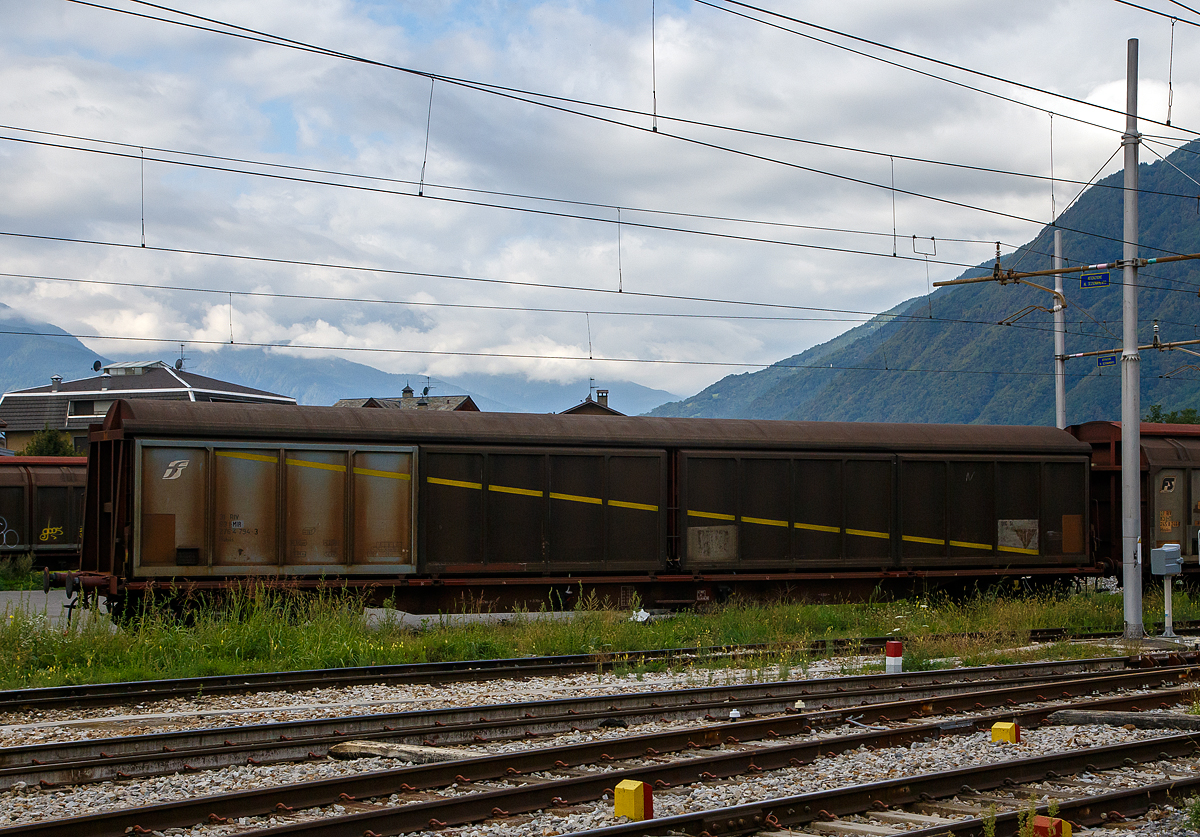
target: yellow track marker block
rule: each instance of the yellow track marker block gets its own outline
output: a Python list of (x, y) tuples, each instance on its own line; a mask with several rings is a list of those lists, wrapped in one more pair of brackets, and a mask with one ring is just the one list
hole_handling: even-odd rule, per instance
[(991, 727), (992, 742), (1002, 742), (1014, 744), (1020, 743), (1020, 728), (1018, 724), (1013, 722), (997, 722)]
[(614, 813), (616, 817), (624, 816), (633, 821), (640, 821), (653, 818), (652, 790), (650, 785), (640, 781), (627, 779), (620, 782), (615, 789), (615, 806)]

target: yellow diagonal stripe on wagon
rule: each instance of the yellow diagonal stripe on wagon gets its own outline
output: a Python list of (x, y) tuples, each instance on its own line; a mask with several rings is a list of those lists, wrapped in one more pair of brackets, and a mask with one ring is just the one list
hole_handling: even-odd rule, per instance
[(950, 540), (949, 542), (950, 546), (966, 548), (970, 548), (991, 551), (993, 547), (989, 544), (988, 544)]
[(470, 482), (432, 477), (427, 477), (425, 482), (432, 484), (480, 490), (483, 487), (481, 483)]
[(657, 512), (660, 508), (656, 505), (609, 499), (608, 505), (614, 507)]
[(908, 542), (937, 545), (945, 545), (946, 541), (942, 539), (922, 537), (921, 536), (903, 535), (901, 540)]
[(274, 463), (278, 463), (278, 456), (273, 456), (233, 451), (216, 451), (216, 456), (246, 460)]
[(718, 513), (705, 512), (689, 510), (688, 515), (702, 518), (726, 521), (736, 521), (736, 517), (733, 515)]
[(578, 495), (552, 492), (549, 495), (551, 499), (558, 500), (591, 504), (599, 505), (603, 505), (603, 500), (600, 498)]
[(545, 493), (539, 490), (535, 490), (520, 488), (491, 484), (487, 487), (491, 491), (501, 493), (537, 497), (543, 497)]
[(885, 532), (880, 532), (876, 531), (847, 528), (845, 530), (846, 534), (867, 537), (882, 539), (890, 539), (890, 534)]
[(783, 520), (767, 519), (745, 516), (741, 516), (742, 522), (764, 525), (789, 528), (789, 522)]
[(295, 459), (290, 458), (285, 460), (286, 464), (290, 466), (304, 467), (345, 473), (346, 469), (344, 465), (340, 465)]
[(1040, 553), (1035, 549), (1030, 549), (1005, 546), (999, 546), (997, 550), (1004, 552), (1008, 552), (1031, 555), (1037, 555)]
[(814, 531), (832, 533), (836, 534), (841, 532), (840, 527), (796, 522), (792, 524), (796, 529), (800, 529)]
[(411, 480), (411, 476), (406, 473), (385, 471), (355, 467), (352, 472), (355, 474), (395, 479), (406, 480)]

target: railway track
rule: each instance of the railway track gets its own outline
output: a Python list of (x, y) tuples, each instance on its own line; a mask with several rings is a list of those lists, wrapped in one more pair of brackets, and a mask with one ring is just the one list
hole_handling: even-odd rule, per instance
[(11, 747), (0, 750), (0, 791), (19, 783), (47, 786), (135, 778), (243, 764), (262, 764), (324, 758), (332, 746), (353, 739), (438, 746), (527, 739), (608, 725), (630, 725), (663, 718), (678, 720), (724, 720), (734, 708), (744, 717), (796, 711), (796, 700), (826, 709), (879, 703), (901, 693), (908, 701), (972, 692), (981, 688), (1079, 692), (1087, 688), (1108, 688), (1125, 682), (1141, 685), (1179, 677), (1192, 671), (1178, 668), (1118, 670), (1139, 662), (1129, 658), (988, 667), (948, 671), (751, 684), (459, 708), (353, 716)]
[[(697, 647), (624, 652), (372, 666), (285, 672), (277, 672), (21, 689), (0, 691), (0, 712), (67, 707), (108, 706), (205, 695), (249, 693), (272, 690), (301, 691), (307, 689), (362, 685), (438, 684), (561, 675), (664, 662), (678, 664), (709, 660), (792, 653), (820, 656), (841, 653), (879, 653), (893, 636), (818, 640), (802, 645), (756, 644), (740, 646)], [(1092, 640), (1121, 638), (1121, 631), (1075, 633), (1055, 628), (1030, 631), (1030, 642), (1046, 642), (1069, 638)], [(1174, 625), (1177, 632), (1200, 629), (1200, 621)]]
[[(1088, 677), (987, 688), (970, 693), (931, 694), (859, 706), (773, 716), (554, 747), (547, 747), (211, 797), (0, 829), (0, 835), (100, 835), (137, 833), (274, 813), (284, 815), (295, 809), (350, 802), (402, 793), (413, 800), (399, 807), (383, 807), (333, 819), (294, 823), (265, 832), (272, 834), (344, 834), (397, 833), (470, 822), (599, 799), (623, 778), (637, 778), (665, 788), (806, 764), (824, 754), (870, 747), (894, 746), (934, 736), (968, 733), (994, 720), (1018, 718), (1026, 725), (1036, 723), (1062, 705), (1019, 708), (1023, 702), (1074, 697), (1108, 689), (1169, 685), (1164, 692), (1085, 700), (1072, 706), (1139, 709), (1186, 700), (1192, 689), (1179, 687), (1195, 670), (1191, 667), (1103, 673)], [(813, 728), (845, 723), (855, 712), (871, 716), (872, 722), (909, 724), (899, 729), (873, 730), (835, 738), (812, 739)], [(978, 717), (945, 723), (924, 721), (930, 714), (968, 712), (985, 713)], [(429, 799), (423, 792), (457, 783), (459, 795), (446, 799)], [(497, 790), (476, 788), (475, 783), (500, 780), (511, 786)], [(543, 773), (572, 773), (583, 774), (545, 780)], [(621, 761), (642, 760), (637, 766), (621, 767)], [(680, 756), (663, 763), (668, 753)]]

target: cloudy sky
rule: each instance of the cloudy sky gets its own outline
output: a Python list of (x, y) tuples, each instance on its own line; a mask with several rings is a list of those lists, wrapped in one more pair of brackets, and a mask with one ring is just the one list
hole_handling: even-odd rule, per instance
[[(802, 350), (878, 313), (991, 256), (995, 242), (1024, 243), (1052, 216), (1051, 155), (1057, 178), (1083, 181), (1118, 168), (1121, 115), (855, 41), (721, 0), (657, 0), (653, 0), (531, 1), (178, 0), (165, 6), (121, 0), (0, 0), (0, 298), (23, 314), (86, 336), (89, 346), (110, 357), (172, 356), (182, 340), (192, 355), (225, 341), (312, 347), (384, 369), (449, 377), (466, 372), (519, 372), (540, 380), (625, 379), (687, 395), (731, 371), (747, 371)], [(1165, 122), (1169, 71), (1174, 77), (1172, 124), (1200, 130), (1200, 26), (1170, 20), (1108, 0), (948, 2), (762, 0), (755, 5), (811, 23), (1113, 109), (1123, 109), (1127, 38), (1141, 39), (1141, 114)], [(1021, 177), (913, 161), (903, 156), (1038, 175)], [(767, 21), (905, 66), (899, 67), (762, 23)], [(1146, 123), (1141, 130), (1182, 142), (1196, 134)], [(1061, 212), (1080, 185), (1059, 181), (1052, 200)], [(1143, 3), (1200, 23), (1200, 17), (1167, 0)]]

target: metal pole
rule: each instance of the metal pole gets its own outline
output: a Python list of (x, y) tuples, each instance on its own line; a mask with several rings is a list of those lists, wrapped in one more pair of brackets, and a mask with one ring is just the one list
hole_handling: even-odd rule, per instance
[(1127, 107), (1126, 130), (1122, 137), (1124, 152), (1123, 341), (1122, 366), (1122, 499), (1123, 521), (1122, 553), (1124, 596), (1124, 637), (1138, 640), (1144, 636), (1139, 540), (1141, 531), (1140, 406), (1140, 361), (1137, 336), (1138, 310), (1137, 292), (1138, 218), (1137, 198), (1138, 180), (1137, 88), (1138, 76), (1138, 39), (1129, 39), (1127, 57)]
[(1164, 631), (1163, 638), (1170, 639), (1178, 638), (1173, 631), (1173, 619), (1172, 596), (1173, 575), (1167, 575), (1163, 576), (1164, 582)]
[[(1056, 426), (1060, 429), (1066, 428), (1065, 357), (1065, 315), (1062, 301), (1063, 283), (1062, 274), (1055, 274), (1055, 288), (1056, 296), (1053, 311), (1054, 316), (1055, 390)], [(1062, 231), (1057, 229), (1054, 232), (1054, 269), (1064, 268), (1062, 249)]]

